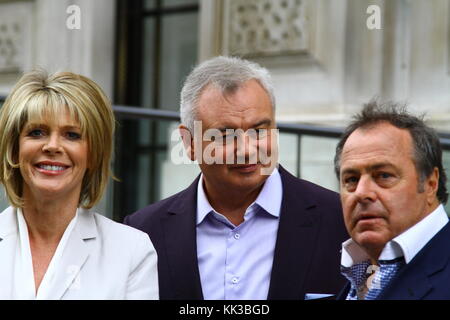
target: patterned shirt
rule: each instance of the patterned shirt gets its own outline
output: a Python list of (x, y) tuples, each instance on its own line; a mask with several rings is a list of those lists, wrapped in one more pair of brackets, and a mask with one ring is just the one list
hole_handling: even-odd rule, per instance
[[(351, 287), (347, 297), (348, 300), (367, 299), (375, 299), (381, 294), (381, 290), (404, 265), (409, 263), (426, 244), (448, 223), (449, 219), (443, 205), (439, 205), (434, 211), (429, 214), (423, 219), (387, 243), (380, 254), (378, 265), (374, 265), (370, 262), (370, 258), (363, 248), (351, 239), (345, 241), (342, 245), (341, 270), (342, 274), (350, 281)], [(371, 291), (369, 287), (373, 287), (376, 286)]]

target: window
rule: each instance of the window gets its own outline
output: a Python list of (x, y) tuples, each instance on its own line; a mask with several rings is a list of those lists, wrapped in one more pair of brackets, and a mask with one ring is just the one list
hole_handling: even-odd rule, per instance
[[(179, 107), (179, 94), (185, 77), (197, 62), (198, 32), (198, 0), (146, 0), (132, 1), (118, 0), (117, 50), (114, 104), (135, 106), (145, 108), (177, 111)], [(115, 174), (122, 181), (114, 184), (113, 216), (115, 220), (121, 221), (125, 215), (167, 196), (166, 187), (171, 178), (161, 174), (168, 159), (168, 143), (170, 132), (178, 125), (173, 121), (160, 121), (144, 119), (119, 119), (116, 141)], [(171, 191), (181, 190), (186, 185), (172, 185)]]

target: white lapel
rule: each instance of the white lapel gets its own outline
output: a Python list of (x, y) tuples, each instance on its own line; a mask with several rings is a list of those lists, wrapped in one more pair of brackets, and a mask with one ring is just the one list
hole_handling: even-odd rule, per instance
[(2, 241), (12, 234), (17, 234), (18, 230), (17, 221), (15, 213), (16, 213), (16, 209), (12, 207), (7, 207), (4, 211), (0, 213), (0, 241)]
[(96, 238), (98, 234), (94, 214), (84, 209), (78, 209), (79, 211), (78, 220), (69, 238), (61, 258), (60, 264), (56, 270), (51, 292), (48, 298), (51, 299), (61, 299), (69, 288), (71, 286), (75, 289), (78, 284), (76, 278), (80, 272), (90, 253), (91, 246), (86, 243), (87, 240), (94, 239)]
[[(9, 207), (0, 213), (0, 285), (0, 299), (10, 299), (12, 291), (12, 286), (14, 262), (17, 246), (18, 229), (15, 208)], [(2, 257), (7, 257), (7, 259), (2, 259)]]

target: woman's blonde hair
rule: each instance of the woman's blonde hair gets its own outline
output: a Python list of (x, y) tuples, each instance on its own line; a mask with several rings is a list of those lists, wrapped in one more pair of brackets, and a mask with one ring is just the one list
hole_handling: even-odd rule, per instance
[(38, 70), (24, 74), (12, 90), (0, 111), (0, 181), (4, 186), (9, 202), (16, 207), (23, 207), (22, 191), (24, 181), (18, 165), (19, 143), (20, 134), (27, 122), (37, 119), (55, 118), (63, 112), (69, 111), (69, 115), (79, 122), (82, 136), (87, 138), (88, 146), (88, 160), (89, 166), (83, 179), (79, 202), (79, 206), (86, 208), (91, 208), (101, 199), (111, 174), (110, 164), (112, 155), (115, 124), (114, 114), (109, 100), (98, 85), (87, 77), (69, 72), (60, 72), (49, 76), (45, 71)]

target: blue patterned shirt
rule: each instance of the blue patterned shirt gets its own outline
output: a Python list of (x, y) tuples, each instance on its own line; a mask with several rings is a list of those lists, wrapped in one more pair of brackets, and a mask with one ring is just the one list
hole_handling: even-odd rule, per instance
[[(371, 265), (370, 258), (363, 248), (351, 239), (345, 241), (342, 245), (341, 270), (342, 274), (350, 281), (351, 287), (346, 300), (369, 299), (375, 299), (380, 295), (382, 290), (387, 284), (387, 280), (390, 281), (397, 271), (412, 260), (423, 247), (448, 223), (449, 219), (443, 206), (439, 205), (435, 210), (413, 226), (387, 243), (380, 254), (378, 265)], [(364, 298), (361, 293), (364, 291), (364, 285), (375, 288), (368, 291)], [(374, 273), (372, 280), (367, 278)]]

